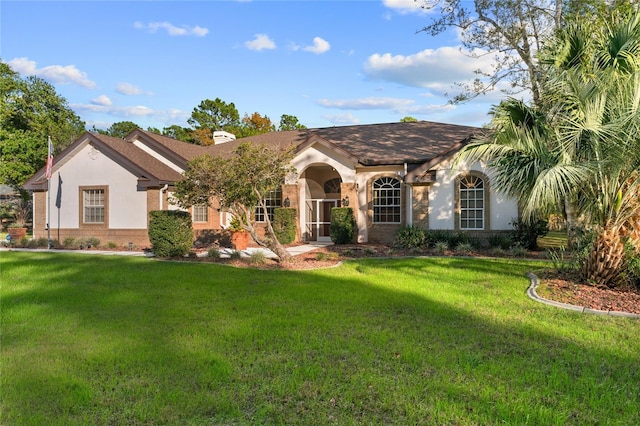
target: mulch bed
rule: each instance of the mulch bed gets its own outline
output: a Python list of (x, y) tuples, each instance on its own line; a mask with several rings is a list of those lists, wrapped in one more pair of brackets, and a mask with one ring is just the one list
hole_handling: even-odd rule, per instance
[(636, 288), (620, 289), (601, 288), (596, 286), (583, 283), (579, 278), (560, 274), (554, 274), (549, 272), (540, 277), (540, 284), (536, 290), (539, 296), (551, 300), (568, 304), (604, 311), (614, 311), (640, 314), (640, 290)]

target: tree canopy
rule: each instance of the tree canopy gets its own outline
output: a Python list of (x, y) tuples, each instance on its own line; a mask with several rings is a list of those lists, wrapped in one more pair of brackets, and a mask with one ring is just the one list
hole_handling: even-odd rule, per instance
[(231, 212), (245, 230), (249, 232), (256, 243), (272, 250), (284, 262), (289, 261), (291, 257), (278, 241), (268, 215), (264, 215), (266, 230), (265, 237), (260, 237), (256, 230), (255, 208), (262, 208), (266, 213), (267, 209), (265, 197), (272, 191), (280, 188), (288, 174), (295, 171), (290, 165), (294, 153), (293, 149), (272, 148), (265, 145), (244, 142), (239, 144), (232, 156), (226, 158), (207, 155), (196, 158), (189, 162), (182, 181), (177, 183), (174, 195), (180, 206), (186, 208), (196, 205), (209, 205), (213, 198), (217, 199), (221, 208)]
[(585, 278), (602, 285), (616, 285), (630, 276), (626, 261), (626, 243), (632, 246), (636, 256), (640, 255), (640, 128), (640, 14), (624, 9), (610, 11), (606, 20), (577, 19), (559, 33), (540, 58), (550, 66), (541, 86), (541, 102), (537, 105), (511, 99), (505, 100), (494, 109), (492, 124), (494, 130), (489, 139), (468, 145), (461, 154), (468, 161), (485, 160), (495, 175), (495, 187), (520, 199), (525, 218), (564, 207), (567, 212), (574, 210), (594, 232), (594, 242), (589, 256), (583, 259), (583, 271)]
[(48, 152), (48, 136), (52, 139), (54, 150), (58, 152), (66, 147), (85, 131), (85, 124), (70, 108), (66, 99), (57, 94), (53, 86), (38, 77), (30, 76), (23, 79), (5, 63), (0, 60), (0, 182), (11, 185), (18, 189), (30, 177), (45, 164)]
[(421, 30), (435, 36), (452, 27), (459, 32), (463, 46), (463, 52), (471, 57), (489, 56), (493, 58), (491, 69), (478, 69), (476, 79), (469, 83), (456, 82), (462, 91), (452, 97), (452, 102), (463, 102), (494, 89), (502, 82), (508, 83), (501, 89), (510, 95), (524, 91), (529, 91), (535, 105), (541, 101), (542, 79), (545, 75), (537, 58), (537, 54), (562, 26), (567, 17), (584, 15), (597, 16), (597, 10), (606, 4), (601, 0), (523, 0), (519, 1), (505, 0), (475, 0), (467, 2), (456, 0), (420, 0), (422, 7), (431, 11), (432, 21)]
[(104, 130), (95, 129), (95, 125), (93, 130), (98, 133), (108, 135), (114, 137), (123, 139), (130, 133), (135, 130), (141, 128), (138, 124), (130, 121), (122, 121), (114, 123), (108, 128)]

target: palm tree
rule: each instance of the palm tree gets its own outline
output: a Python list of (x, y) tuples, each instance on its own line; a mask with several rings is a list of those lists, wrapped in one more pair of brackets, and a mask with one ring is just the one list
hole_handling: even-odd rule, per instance
[(557, 36), (556, 42), (547, 53), (548, 74), (544, 90), (544, 101), (538, 109), (512, 99), (504, 101), (493, 110), (493, 135), (488, 139), (471, 144), (461, 154), (466, 161), (486, 160), (496, 176), (495, 186), (508, 194), (520, 198), (523, 217), (531, 219), (538, 214), (544, 214), (563, 205), (575, 206), (577, 212), (593, 229), (595, 236), (593, 248), (582, 264), (584, 278), (600, 285), (615, 286), (624, 280), (626, 269), (625, 243), (629, 243), (640, 253), (640, 107), (640, 13), (612, 14), (610, 21), (596, 26), (591, 22), (576, 23)]

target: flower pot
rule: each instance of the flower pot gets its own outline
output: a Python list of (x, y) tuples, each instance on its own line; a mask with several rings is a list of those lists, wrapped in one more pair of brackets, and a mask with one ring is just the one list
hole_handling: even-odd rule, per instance
[(248, 246), (250, 236), (248, 232), (241, 231), (232, 232), (231, 237), (231, 245), (234, 250), (246, 250)]
[(10, 235), (12, 240), (19, 241), (26, 236), (27, 228), (25, 227), (9, 227), (7, 230), (8, 234)]

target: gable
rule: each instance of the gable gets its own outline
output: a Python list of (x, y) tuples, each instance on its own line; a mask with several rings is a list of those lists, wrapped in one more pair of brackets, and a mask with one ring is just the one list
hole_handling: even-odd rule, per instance
[[(120, 167), (126, 170), (137, 178), (137, 186), (141, 188), (161, 186), (165, 184), (172, 184), (176, 181), (181, 179), (182, 175), (128, 141), (103, 135), (98, 135), (87, 132), (54, 158), (53, 167), (54, 173), (71, 159), (77, 157), (88, 145), (96, 155), (103, 155), (107, 157)], [(43, 167), (24, 184), (24, 188), (30, 190), (47, 190), (47, 181), (45, 177), (45, 168)]]

